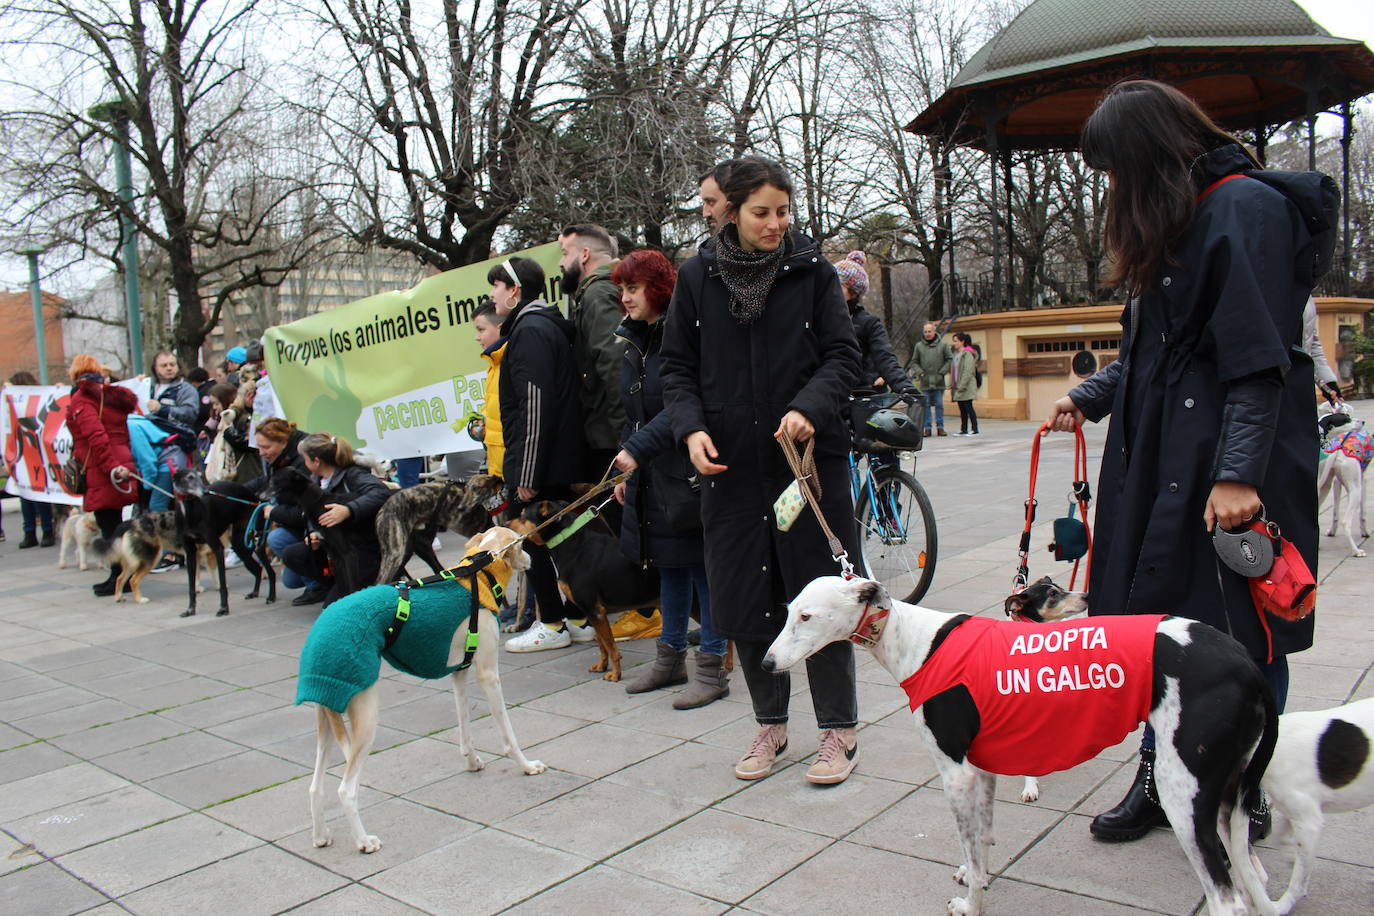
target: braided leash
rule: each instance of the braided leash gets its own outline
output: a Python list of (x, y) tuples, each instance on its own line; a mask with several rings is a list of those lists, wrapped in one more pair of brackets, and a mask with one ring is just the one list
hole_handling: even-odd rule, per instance
[(806, 442), (804, 454), (799, 455), (795, 444), (790, 436), (779, 436), (778, 441), (803, 496), (815, 515), (828, 542), (833, 559), (840, 567), (842, 576), (847, 579), (856, 578), (852, 565), (842, 544), (830, 528), (822, 512), (819, 501), (823, 494), (814, 460), (815, 442), (814, 436)]

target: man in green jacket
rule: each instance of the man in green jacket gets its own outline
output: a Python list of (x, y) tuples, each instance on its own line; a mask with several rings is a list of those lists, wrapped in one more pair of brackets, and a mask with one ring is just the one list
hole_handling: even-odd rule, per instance
[(580, 379), (580, 399), (583, 410), (588, 451), (588, 479), (594, 482), (601, 478), (619, 449), (625, 418), (620, 395), (620, 380), (623, 344), (615, 332), (623, 316), (620, 306), (620, 291), (609, 279), (618, 255), (616, 242), (605, 228), (593, 224), (568, 225), (560, 234), (562, 289), (569, 297), (569, 316), (576, 328), (574, 355)]
[(916, 343), (913, 349), (913, 364), (915, 379), (926, 401), (925, 436), (931, 436), (931, 424), (933, 415), (938, 436), (947, 436), (944, 426), (944, 395), (953, 358), (952, 347), (940, 340), (934, 323), (929, 322), (924, 325), (922, 339)]

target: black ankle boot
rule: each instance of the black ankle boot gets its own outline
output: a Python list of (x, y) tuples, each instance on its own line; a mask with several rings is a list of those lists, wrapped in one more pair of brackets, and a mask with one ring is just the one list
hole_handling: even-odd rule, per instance
[(1131, 841), (1141, 838), (1156, 826), (1167, 826), (1168, 820), (1158, 800), (1153, 771), (1155, 756), (1154, 750), (1141, 748), (1140, 761), (1134, 782), (1121, 802), (1114, 808), (1095, 817), (1090, 826), (1090, 832), (1097, 838), (1110, 841)]
[(123, 567), (116, 563), (111, 565), (110, 569), (110, 573), (107, 579), (92, 586), (93, 594), (97, 597), (108, 597), (114, 594), (117, 579)]

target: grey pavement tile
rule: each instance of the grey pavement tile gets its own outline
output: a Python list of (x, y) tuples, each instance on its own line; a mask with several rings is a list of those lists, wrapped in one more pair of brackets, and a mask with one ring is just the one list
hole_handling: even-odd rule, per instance
[[(476, 773), (466, 771), (407, 793), (406, 797), (412, 801), (486, 825), (496, 824), (575, 789), (589, 782), (585, 778), (553, 769), (530, 777), (502, 760)], [(363, 781), (367, 781), (367, 770), (363, 770)]]
[(313, 900), (346, 883), (345, 879), (274, 847), (262, 846), (167, 880), (122, 898), (120, 902), (142, 916), (183, 916), (187, 913), (208, 912), (221, 916), (267, 916)]
[[(944, 913), (946, 901), (962, 891), (950, 878), (950, 869), (883, 850), (840, 842), (833, 845), (802, 862), (793, 870), (745, 900), (744, 905), (751, 911), (778, 916), (800, 916), (841, 913)], [(1015, 912), (987, 907), (991, 915)], [(866, 880), (855, 880), (855, 876), (865, 876)]]
[(44, 810), (12, 823), (7, 828), (21, 840), (32, 844), (48, 856), (52, 857), (113, 838), (186, 813), (186, 808), (137, 786), (127, 786), (115, 791)]
[(127, 666), (133, 670), (81, 683), (82, 687), (108, 697), (128, 701), (129, 696), (139, 694), (150, 688), (188, 679), (188, 674), (182, 670), (141, 660), (128, 659), (132, 664)]
[(33, 736), (8, 724), (0, 723), (0, 751), (6, 750), (30, 743), (36, 740)]
[(330, 893), (288, 911), (293, 916), (422, 916), (423, 912), (368, 888), (354, 884)]
[(1367, 669), (1342, 668), (1305, 663), (1290, 665), (1290, 679), (1289, 696), (1296, 694), (1328, 700), (1327, 707), (1343, 704), (1362, 677)]
[(114, 898), (261, 845), (262, 841), (214, 819), (192, 813), (64, 855), (57, 860), (64, 867)]
[(229, 740), (253, 747), (274, 742), (305, 733), (314, 733), (316, 728), (316, 717), (313, 709), (305, 706), (284, 706), (246, 715), (228, 722), (206, 727), (206, 731)]
[(167, 718), (198, 728), (209, 728), (254, 714), (281, 707), (286, 704), (283, 700), (252, 690), (244, 689), (211, 699), (197, 702), (166, 711), (162, 714)]
[(398, 676), (393, 672), (390, 676), (383, 675), (379, 688), (379, 698), (380, 706), (383, 711), (431, 697), (440, 691), (446, 691), (450, 682), (446, 679), (439, 681), (431, 681), (415, 678), (408, 675)]
[(404, 704), (385, 709), (379, 717), (386, 726), (407, 732), (413, 735), (422, 736), (454, 726), (456, 722), (457, 709), (453, 695), (449, 691), (416, 698)]
[(257, 686), (297, 675), (299, 668), (299, 662), (297, 658), (261, 653), (268, 657), (248, 664), (214, 671), (213, 675), (216, 679), (238, 686)]
[(185, 726), (180, 726), (183, 733), (163, 740), (149, 743), (97, 758), (92, 762), (133, 782), (145, 783), (152, 779), (243, 752), (241, 746), (202, 732), (190, 730)]
[(305, 767), (253, 750), (229, 757), (222, 758), (148, 780), (145, 784), (149, 788), (196, 810), (292, 779), (307, 771)]
[(887, 683), (873, 683), (862, 681), (857, 682), (857, 691), (859, 718), (862, 723), (877, 722), (893, 712), (909, 709), (908, 697), (899, 685), (889, 677)]
[(136, 659), (122, 653), (110, 652), (107, 657), (55, 671), (51, 675), (66, 683), (88, 688), (92, 682), (104, 680), (116, 676), (146, 671), (159, 667), (143, 659)]
[(298, 681), (295, 675), (291, 677), (272, 681), (257, 686), (253, 689), (260, 694), (272, 697), (289, 704), (294, 704), (297, 696)]
[[(943, 792), (933, 787), (922, 787), (882, 812), (846, 837), (847, 842), (877, 847), (901, 854), (957, 866), (963, 859), (953, 816)], [(998, 801), (994, 806), (993, 835), (997, 842), (990, 852), (990, 867), (994, 873), (999, 872), (1066, 815), (1061, 812), (1031, 805)]]
[(1118, 903), (1166, 913), (1191, 913), (1202, 898), (1201, 886), (1171, 831), (1157, 830), (1136, 842), (1116, 844), (1097, 841), (1088, 832), (1089, 817), (1070, 814), (1045, 837), (1004, 871), (1009, 877)]
[[(803, 703), (794, 698), (790, 707), (788, 730), (789, 745), (783, 756), (784, 760), (791, 761), (815, 754), (818, 747), (818, 730), (809, 700)], [(698, 737), (697, 742), (725, 748), (734, 751), (737, 757), (744, 754), (750, 747), (760, 727), (750, 713)]]
[[(674, 710), (671, 704), (681, 691), (674, 689), (656, 691), (652, 702), (603, 719), (605, 724), (638, 730), (686, 740), (693, 739), (749, 715), (751, 709), (745, 704), (718, 701), (696, 709)], [(740, 676), (736, 676), (732, 694), (747, 693)]]
[(827, 838), (709, 809), (610, 859), (607, 864), (688, 891), (730, 903), (741, 902), (832, 843)]
[(0, 692), (6, 699), (0, 700), (0, 720), (14, 725), (22, 718), (63, 710), (102, 699), (100, 695), (78, 687), (60, 684), (47, 690), (25, 695), (11, 695), (6, 692)]
[[(565, 880), (591, 865), (588, 860), (552, 849), (488, 828), (367, 879), (366, 884), (388, 895), (430, 912), (476, 914), (496, 913)], [(494, 873), (502, 874), (502, 881), (489, 880)], [(435, 874), (445, 875), (444, 881), (431, 880)], [(519, 868), (509, 868), (511, 862), (519, 862)]]
[(39, 774), (47, 773), (79, 762), (80, 758), (66, 752), (50, 743), (42, 741), (35, 742), (0, 753), (0, 785), (11, 783)]
[(195, 667), (198, 672), (207, 675), (214, 675), (218, 672), (240, 668), (247, 665), (265, 662), (281, 662), (282, 656), (256, 649), (231, 644), (222, 646), (220, 650), (197, 661)]
[(746, 789), (751, 783), (738, 779), (733, 773), (739, 754), (723, 748), (689, 742), (667, 750), (653, 757), (607, 775), (603, 781), (637, 788), (674, 798), (678, 798), (704, 806), (713, 804)]
[[(507, 709), (511, 725), (522, 750), (588, 725), (589, 720), (547, 713), (521, 706)], [(472, 739), (475, 746), (490, 753), (501, 753), (503, 749), (499, 730), (493, 718), (488, 714), (471, 720), (473, 734)], [(459, 740), (456, 725), (428, 737), (457, 744)]]
[(638, 916), (715, 916), (729, 909), (724, 904), (603, 865), (599, 865), (543, 892), (508, 911), (513, 916), (540, 916), (551, 913), (579, 914), (584, 912), (607, 913), (632, 913)]
[(466, 763), (455, 745), (426, 738), (420, 738), (384, 751), (370, 754), (363, 767), (361, 778), (363, 784), (394, 795), (408, 794), (413, 790), (466, 770)]
[(855, 774), (841, 784), (830, 786), (816, 786), (806, 781), (804, 766), (797, 766), (761, 780), (716, 805), (716, 809), (731, 812), (767, 822), (837, 838), (842, 837), (895, 804), (912, 791), (910, 786)]
[(239, 688), (216, 679), (195, 675), (183, 679), (147, 687), (143, 690), (129, 693), (124, 699), (130, 704), (144, 710), (165, 710), (198, 702), (231, 693)]
[[(1131, 916), (1142, 913), (1142, 908), (1114, 903), (1106, 900), (1002, 877), (994, 879), (984, 898), (984, 906), (989, 915), (1043, 913), (1058, 916)], [(1192, 911), (1184, 909), (1178, 916), (1184, 916)], [(948, 881), (947, 887), (956, 888), (952, 881)]]
[(14, 726), (40, 737), (53, 737), (126, 719), (140, 714), (145, 711), (119, 701), (101, 698), (92, 702), (35, 716), (13, 720)]
[(277, 841), (276, 845), (330, 870), (355, 880), (362, 879), (411, 860), (452, 843), (481, 829), (481, 825), (397, 798), (388, 798), (359, 811), (365, 830), (381, 840), (382, 848), (371, 854), (362, 854), (354, 843), (335, 792), (329, 791), (326, 821), (333, 843), (326, 847), (314, 847), (308, 816), (304, 819), (303, 830)]
[[(310, 775), (307, 775), (231, 801), (205, 808), (203, 813), (261, 839), (274, 842), (310, 827), (309, 800)], [(338, 774), (331, 774), (326, 781), (327, 799), (327, 813), (331, 823), (340, 823), (341, 810), (337, 802)], [(359, 810), (370, 808), (390, 797), (364, 786), (359, 789)]]
[(529, 701), (526, 705), (547, 712), (577, 717), (585, 716), (593, 710), (603, 719), (654, 701), (652, 693), (631, 695), (625, 693), (623, 685), (598, 680), (585, 682), (561, 691)]
[(23, 868), (27, 868), (44, 861), (42, 853), (28, 843), (21, 843), (5, 833), (0, 832), (0, 867), (0, 875), (8, 874)]
[(15, 677), (0, 684), (0, 696), (4, 697), (7, 709), (24, 709), (24, 703), (9, 703), (31, 697), (40, 703), (45, 702), (38, 696), (65, 686), (70, 686), (69, 682), (57, 679), (43, 674), (32, 673), (19, 677)]
[(532, 753), (552, 767), (592, 778), (598, 778), (655, 755), (680, 743), (678, 739), (597, 723), (537, 745), (532, 751), (526, 747), (527, 755)]
[(91, 646), (87, 646), (53, 654), (27, 663), (33, 670), (41, 672), (53, 672), (81, 665), (118, 658), (119, 654), (106, 648)]
[[(508, 705), (526, 703), (532, 700), (552, 694), (583, 682), (582, 678), (569, 676), (537, 667), (517, 668), (509, 668), (503, 664), (508, 653), (502, 653), (500, 672), (503, 696)], [(481, 696), (481, 691), (474, 686), (469, 692)]]
[(187, 730), (186, 726), (152, 714), (145, 714), (104, 725), (73, 732), (51, 739), (51, 744), (87, 759), (93, 758), (167, 738)]
[(627, 848), (699, 811), (697, 803), (603, 781), (590, 783), (498, 823), (501, 829), (544, 845), (586, 857), (602, 859)]
[(61, 768), (40, 773), (9, 783), (0, 794), (0, 825), (6, 825), (37, 812), (54, 809), (68, 803), (113, 791), (128, 785), (125, 780), (89, 763), (79, 762)]
[(866, 775), (914, 785), (924, 784), (938, 776), (938, 770), (918, 735), (908, 713), (902, 712), (883, 720), (885, 724), (867, 726), (858, 731), (859, 761), (855, 771)]
[[(1118, 762), (1101, 758), (1096, 758), (1071, 769), (1039, 777), (1040, 793), (1036, 806), (1062, 811), (1076, 810), (1090, 798), (1102, 784), (1119, 772), (1121, 766)], [(1002, 776), (997, 779), (996, 797), (1003, 801), (1019, 803), (1024, 781), (1023, 777)], [(940, 783), (938, 779), (930, 783), (939, 788)]]
[(42, 914), (46, 916), (60, 916), (82, 912), (107, 901), (107, 897), (51, 863), (44, 862), (0, 877), (0, 897), (7, 912), (17, 914)]
[[(1310, 873), (1309, 892), (1292, 911), (1300, 916), (1311, 914), (1350, 914), (1374, 912), (1374, 883), (1368, 868), (1318, 858)], [(1270, 875), (1268, 886), (1271, 897), (1276, 899), (1286, 888), (1290, 874), (1289, 857), (1284, 857), (1276, 863), (1271, 857), (1261, 855)]]

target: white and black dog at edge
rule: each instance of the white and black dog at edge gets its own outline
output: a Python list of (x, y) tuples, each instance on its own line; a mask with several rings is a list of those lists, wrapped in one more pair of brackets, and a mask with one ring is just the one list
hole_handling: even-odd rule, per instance
[(980, 914), (989, 871), (995, 775), (1040, 775), (1067, 769), (1120, 742), (1144, 720), (1157, 734), (1155, 776), (1159, 798), (1182, 848), (1202, 884), (1210, 914), (1274, 913), (1249, 846), (1249, 808), (1258, 805), (1260, 783), (1277, 739), (1277, 714), (1273, 698), (1257, 666), (1235, 640), (1204, 624), (1169, 616), (1108, 616), (1042, 623), (1017, 623), (933, 611), (891, 599), (879, 583), (828, 576), (809, 583), (789, 606), (787, 623), (764, 657), (764, 670), (786, 670), (831, 642), (850, 639), (866, 647), (908, 692), (918, 733), (935, 761), (956, 822), (965, 863), (954, 876), (969, 892), (948, 902), (949, 914)]

